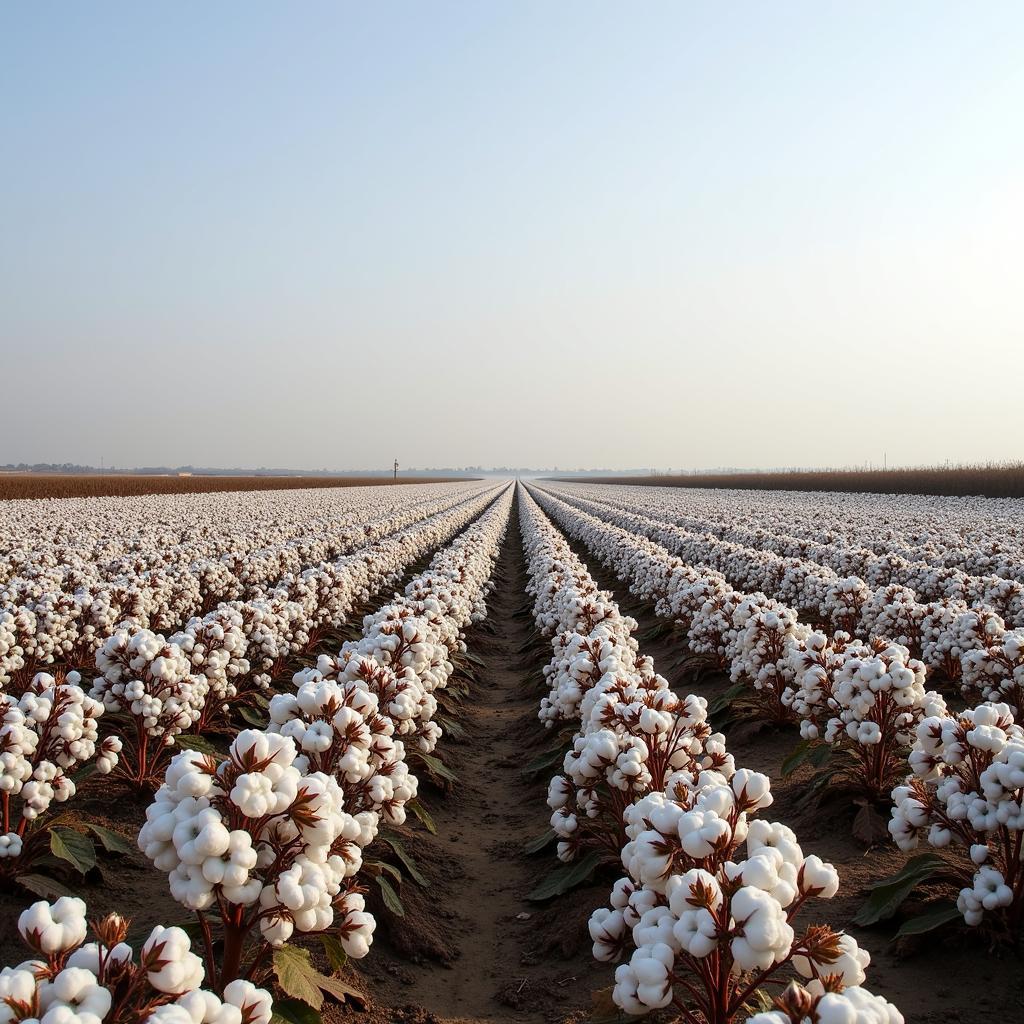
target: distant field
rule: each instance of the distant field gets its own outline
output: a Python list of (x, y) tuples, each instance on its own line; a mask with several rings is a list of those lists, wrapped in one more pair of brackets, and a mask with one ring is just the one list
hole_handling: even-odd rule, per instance
[[(391, 486), (395, 482), (389, 477), (332, 477), (178, 476), (35, 474), (0, 474), (0, 499), (51, 498), (221, 492), (247, 490), (275, 490), (320, 487)], [(399, 477), (397, 484), (437, 483), (466, 478), (436, 477)]]
[(1024, 463), (880, 470), (799, 471), (767, 473), (701, 474), (662, 475), (634, 477), (558, 477), (564, 481), (581, 480), (587, 482), (652, 486), (855, 492), (964, 496), (973, 495), (989, 497), (1024, 497)]

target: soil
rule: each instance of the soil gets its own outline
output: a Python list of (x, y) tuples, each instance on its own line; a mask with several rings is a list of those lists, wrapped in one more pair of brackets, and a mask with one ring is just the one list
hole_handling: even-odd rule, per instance
[(350, 1018), (370, 1024), (467, 1024), (486, 1021), (549, 1024), (587, 1021), (592, 993), (611, 984), (609, 968), (592, 960), (586, 923), (593, 908), (605, 902), (609, 886), (603, 881), (541, 905), (525, 897), (557, 863), (550, 848), (530, 857), (523, 851), (524, 843), (548, 830), (547, 773), (527, 778), (522, 768), (552, 741), (536, 718), (541, 667), (547, 660), (546, 645), (529, 645), (534, 626), (525, 601), (526, 578), (517, 519), (513, 517), (496, 568), (497, 588), (488, 601), (489, 619), (468, 633), (467, 649), (480, 659), (464, 724), (467, 735), (459, 742), (445, 736), (437, 752), (460, 778), (450, 795), (429, 800), (438, 835), (418, 831), (410, 846), (431, 887), (418, 891), (410, 881), (403, 884), (404, 920), (379, 924), (371, 956), (351, 968), (351, 980), (371, 995), (372, 1007)]
[(0, 499), (39, 499), (162, 494), (207, 493), (235, 491), (299, 489), (319, 487), (386, 486), (392, 485), (453, 482), (476, 479), (468, 477), (403, 476), (392, 479), (380, 476), (314, 476), (198, 475), (190, 476), (133, 474), (57, 474), (0, 472)]
[[(517, 519), (514, 514), (500, 554), (487, 620), (469, 631), (466, 644), (473, 659), (458, 675), (468, 694), (455, 713), (462, 728), (447, 731), (436, 753), (458, 776), (445, 790), (421, 780), (421, 798), (436, 824), (436, 836), (411, 817), (404, 827), (392, 830), (425, 876), (425, 888), (407, 876), (400, 888), (403, 918), (386, 909), (375, 890), (366, 897), (379, 922), (370, 956), (343, 968), (342, 979), (366, 995), (364, 1006), (325, 1005), (326, 1024), (577, 1024), (596, 1019), (593, 1007), (613, 981), (614, 967), (593, 961), (586, 924), (592, 910), (605, 904), (614, 872), (546, 903), (530, 902), (527, 894), (558, 865), (551, 847), (528, 856), (523, 844), (548, 831), (546, 792), (550, 769), (529, 776), (523, 767), (553, 744), (536, 717), (550, 646), (537, 639), (525, 594), (526, 577)], [(738, 763), (771, 775), (776, 802), (767, 814), (796, 828), (805, 849), (835, 863), (843, 883), (837, 899), (812, 903), (813, 919), (850, 930), (873, 957), (867, 985), (899, 1006), (909, 1024), (986, 1024), (993, 1019), (1023, 1019), (1024, 968), (1013, 954), (990, 952), (979, 934), (955, 926), (916, 940), (893, 940), (902, 917), (865, 930), (849, 924), (873, 882), (899, 869), (908, 859), (888, 842), (866, 848), (850, 831), (856, 808), (847, 799), (815, 804), (803, 800), (815, 771), (807, 767), (784, 779), (779, 768), (798, 740), (794, 729), (756, 730), (740, 721), (725, 728)], [(133, 934), (139, 941), (155, 923), (184, 923), (187, 915), (168, 895), (165, 879), (135, 849), (135, 835), (144, 818), (145, 803), (101, 784), (75, 806), (77, 815), (116, 830), (132, 847), (130, 854), (100, 854), (99, 864), (76, 889), (97, 916), (114, 909), (133, 917)], [(638, 619), (641, 649), (676, 689), (716, 697), (730, 686), (722, 674), (695, 675), (684, 640), (579, 548), (598, 584), (612, 591), (624, 612)], [(25, 893), (0, 893), (0, 963), (17, 963), (26, 955), (16, 935), (16, 918), (26, 904)], [(317, 945), (309, 944), (321, 969), (327, 969)], [(324, 650), (337, 646), (339, 637), (324, 638)]]

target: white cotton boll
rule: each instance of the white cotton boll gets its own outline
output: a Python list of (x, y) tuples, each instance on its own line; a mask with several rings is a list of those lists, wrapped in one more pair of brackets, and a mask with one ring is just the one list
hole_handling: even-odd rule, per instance
[(41, 993), (41, 1005), (45, 1012), (40, 1020), (58, 1024), (63, 1016), (69, 1023), (86, 1024), (91, 1020), (100, 1023), (111, 1008), (112, 998), (110, 991), (99, 984), (96, 977), (91, 971), (76, 967), (65, 967)]
[(730, 784), (733, 791), (746, 808), (750, 810), (763, 809), (771, 805), (773, 800), (770, 790), (770, 780), (766, 775), (746, 769), (736, 769)]
[(717, 911), (722, 905), (724, 898), (717, 877), (705, 870), (697, 868), (688, 871), (683, 874), (670, 877), (665, 886), (665, 895), (674, 914), (680, 916), (687, 911), (706, 906)]
[(615, 960), (621, 949), (628, 929), (622, 909), (602, 908), (595, 909), (588, 922), (588, 929), (593, 945), (593, 956), (600, 961)]
[(31, 948), (45, 954), (53, 954), (74, 948), (84, 941), (87, 933), (86, 908), (84, 901), (76, 897), (61, 897), (51, 905), (44, 900), (34, 903), (19, 916), (18, 925), (21, 936)]
[(800, 889), (801, 893), (813, 892), (816, 896), (827, 899), (835, 897), (839, 890), (840, 881), (838, 872), (833, 865), (823, 861), (816, 854), (806, 857), (800, 870)]
[(730, 947), (735, 962), (743, 970), (765, 970), (783, 959), (788, 954), (794, 940), (794, 932), (786, 920), (785, 913), (779, 902), (766, 892), (760, 889), (744, 886), (734, 894), (731, 904), (732, 915), (742, 932), (732, 939)]
[(23, 841), (21, 836), (14, 832), (4, 834), (0, 835), (0, 860), (11, 858), (15, 858), (21, 855), (23, 845)]
[(262, 989), (243, 979), (237, 979), (226, 986), (224, 990), (224, 1002), (243, 1011), (248, 1024), (270, 1024), (272, 1016), (272, 996), (266, 990)]
[[(747, 1021), (747, 1024), (791, 1024), (791, 1019), (788, 1014), (778, 1011), (763, 1011), (750, 1016)], [(843, 1024), (852, 1024), (848, 1021)]]
[(638, 948), (631, 958), (629, 966), (636, 981), (636, 1000), (649, 1009), (661, 1008), (668, 1005), (672, 999), (672, 987), (669, 981), (668, 972), (674, 964), (675, 954), (669, 946), (661, 943)]
[(133, 952), (130, 946), (122, 942), (108, 950), (101, 947), (97, 942), (90, 942), (83, 945), (74, 950), (65, 962), (65, 966), (85, 969), (95, 975), (99, 975), (100, 967), (100, 958), (101, 950), (105, 962), (111, 964), (129, 964), (132, 960)]
[(650, 1007), (641, 1001), (638, 995), (639, 980), (630, 963), (619, 965), (616, 970), (612, 996), (614, 1004), (626, 1013), (635, 1016), (643, 1015), (649, 1012)]
[(729, 841), (732, 833), (728, 822), (711, 811), (691, 811), (683, 815), (678, 824), (677, 831), (682, 848), (691, 858), (701, 860), (712, 856), (718, 845)]
[(818, 962), (804, 956), (795, 956), (792, 961), (794, 967), (800, 975), (806, 978), (813, 978), (817, 975), (840, 975), (844, 986), (859, 986), (866, 978), (865, 970), (870, 964), (870, 954), (859, 947), (855, 939), (847, 933), (839, 933), (839, 944), (840, 954), (835, 961), (828, 963)]
[(161, 962), (164, 966), (147, 971), (147, 979), (156, 990), (167, 994), (178, 995), (199, 987), (203, 979), (204, 971), (201, 959), (190, 951), (190, 941), (186, 933), (177, 927), (166, 927), (157, 925), (152, 931), (142, 949), (142, 964)]
[(697, 958), (706, 957), (718, 947), (720, 932), (717, 921), (709, 909), (703, 907), (684, 911), (675, 922), (673, 930), (674, 937), (679, 946), (690, 955)]
[(856, 728), (856, 738), (859, 743), (866, 746), (871, 746), (880, 743), (882, 738), (882, 734), (880, 726), (875, 721), (866, 721), (858, 724)]
[(633, 928), (632, 938), (637, 946), (652, 946), (660, 943), (669, 946), (674, 952), (678, 952), (679, 946), (673, 934), (673, 927), (676, 921), (675, 916), (669, 908), (663, 905), (658, 905), (645, 912)]

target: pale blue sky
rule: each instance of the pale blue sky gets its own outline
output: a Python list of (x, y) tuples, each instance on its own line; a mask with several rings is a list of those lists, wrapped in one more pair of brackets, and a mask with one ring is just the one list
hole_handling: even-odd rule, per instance
[(0, 3), (0, 343), (5, 384), (0, 410), (0, 460), (376, 467), (398, 456), (404, 465), (682, 466), (816, 464), (1003, 458), (1024, 455), (1024, 253), (1024, 4), (1014, 3), (427, 3)]

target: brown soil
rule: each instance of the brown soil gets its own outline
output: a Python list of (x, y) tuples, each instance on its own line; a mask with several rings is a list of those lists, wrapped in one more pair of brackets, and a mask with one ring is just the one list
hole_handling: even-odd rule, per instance
[(316, 476), (196, 476), (184, 477), (160, 475), (127, 474), (57, 474), (0, 472), (0, 499), (26, 499), (171, 494), (334, 487), (375, 486), (449, 482), (472, 479), (459, 477), (400, 476), (397, 480), (381, 476), (320, 477)]
[(523, 654), (534, 625), (525, 604), (525, 573), (517, 521), (513, 518), (496, 568), (497, 587), (489, 602), (489, 618), (467, 636), (468, 649), (482, 660), (468, 706), (464, 740), (443, 739), (437, 752), (460, 776), (453, 791), (440, 799), (428, 797), (439, 834), (432, 836), (419, 831), (411, 847), (431, 886), (426, 891), (404, 883), (405, 919), (381, 920), (371, 955), (352, 969), (352, 979), (371, 995), (373, 1006), (351, 1019), (377, 1024), (398, 1021), (414, 1024), (468, 1024), (474, 1022), (537, 1024), (587, 1020), (592, 992), (611, 983), (611, 971), (591, 958), (587, 921), (592, 910), (605, 902), (609, 886), (603, 881), (545, 904), (531, 903), (524, 897), (557, 864), (551, 848), (531, 857), (522, 852), (524, 843), (548, 830), (547, 773), (528, 779), (521, 770), (551, 740), (536, 718), (540, 669), (547, 659), (544, 646)]

